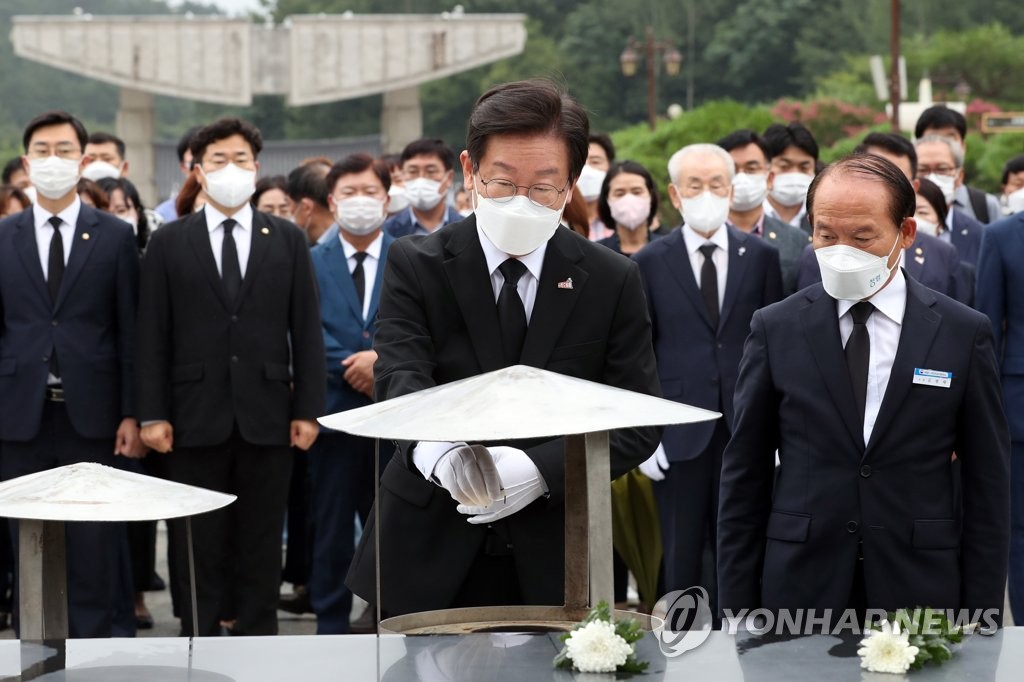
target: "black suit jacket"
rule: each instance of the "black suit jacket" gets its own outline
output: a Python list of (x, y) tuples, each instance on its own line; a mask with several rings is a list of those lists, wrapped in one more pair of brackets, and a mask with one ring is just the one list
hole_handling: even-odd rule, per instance
[(806, 231), (779, 220), (766, 215), (763, 222), (762, 237), (765, 241), (778, 248), (783, 287), (783, 294), (787, 296), (799, 288), (796, 283), (799, 270), (801, 257), (811, 238)]
[[(504, 367), (495, 298), (478, 236), (475, 215), (428, 236), (401, 238), (391, 245), (384, 275), (374, 347), (379, 356), (375, 367), (377, 400), (388, 399)], [(643, 393), (657, 394), (658, 388), (649, 322), (636, 263), (561, 227), (549, 241), (520, 363)], [(449, 607), (484, 541), (486, 528), (469, 524), (447, 491), (426, 480), (411, 462), (412, 443), (402, 443), (382, 475), (379, 502), (382, 528), (382, 608), (390, 615)], [(513, 541), (521, 588), (527, 604), (562, 604), (564, 581), (564, 439), (511, 442), (528, 453), (545, 479), (551, 495), (500, 521)], [(611, 469), (613, 478), (635, 467), (653, 452), (660, 436), (660, 428), (637, 428), (610, 432)], [(374, 595), (374, 536), (372, 519), (358, 547), (347, 582), (354, 592), (372, 600)], [(572, 278), (572, 288), (560, 288), (558, 284)]]
[(38, 254), (32, 207), (0, 222), (0, 440), (27, 441), (38, 434), (47, 383), (49, 355), (56, 349), (69, 419), (76, 432), (87, 438), (114, 438), (120, 419), (134, 415), (134, 385), (135, 319), (138, 284), (138, 256), (132, 231), (126, 222), (82, 204), (57, 300), (51, 302)]
[(139, 314), (138, 409), (140, 421), (169, 420), (174, 428), (175, 447), (213, 446), (227, 441), (236, 422), (243, 440), (257, 445), (288, 446), (291, 419), (314, 419), (323, 413), (326, 385), (323, 344), (316, 283), (304, 234), (288, 222), (254, 210), (250, 257), (240, 293), (233, 305), (228, 302), (210, 244), (205, 214), (202, 210), (159, 228), (150, 240), (143, 264)]
[[(843, 610), (848, 604), (860, 540), (863, 544), (863, 571), (869, 609), (929, 606), (934, 608), (1002, 609), (1007, 569), (1009, 533), (1009, 432), (1002, 405), (990, 323), (984, 316), (907, 278), (907, 302), (896, 356), (871, 441), (865, 444), (842, 348), (835, 301), (815, 285), (755, 314), (741, 365), (735, 398), (736, 422), (723, 462), (718, 537), (719, 600), (722, 608), (806, 608)], [(912, 383), (915, 368), (953, 372), (950, 388)], [(950, 458), (957, 453), (963, 494), (956, 486)], [(776, 447), (782, 463), (776, 476), (774, 463)]]

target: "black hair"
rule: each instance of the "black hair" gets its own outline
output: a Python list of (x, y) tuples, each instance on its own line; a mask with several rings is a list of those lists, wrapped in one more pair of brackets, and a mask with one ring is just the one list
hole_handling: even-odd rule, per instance
[(184, 163), (185, 152), (189, 150), (192, 138), (204, 127), (200, 126), (194, 126), (190, 128), (180, 137), (176, 147), (176, 153), (180, 163)]
[(265, 176), (259, 179), (256, 184), (254, 193), (250, 201), (254, 206), (258, 204), (261, 196), (268, 191), (274, 189), (280, 190), (287, 195), (288, 193), (288, 182), (286, 177), (282, 175)]
[(189, 148), (192, 152), (194, 164), (201, 163), (203, 155), (209, 145), (239, 134), (249, 145), (254, 158), (257, 158), (262, 148), (262, 138), (258, 129), (250, 123), (237, 118), (223, 118), (198, 130), (190, 139)]
[(648, 228), (657, 214), (659, 205), (659, 197), (655, 187), (653, 178), (648, 170), (638, 163), (628, 160), (614, 163), (607, 172), (603, 182), (597, 204), (598, 214), (603, 224), (612, 229), (616, 224), (608, 202), (611, 181), (619, 174), (626, 173), (638, 175), (643, 178), (649, 194), (651, 204), (646, 223)]
[(801, 122), (794, 122), (787, 125), (779, 124), (774, 124), (768, 127), (761, 136), (762, 141), (770, 159), (780, 156), (789, 146), (794, 146), (808, 154), (817, 162), (819, 155), (819, 147), (811, 132)]
[(879, 148), (899, 157), (908, 157), (911, 168), (911, 177), (916, 177), (918, 162), (915, 146), (907, 138), (895, 133), (872, 132), (867, 135), (853, 151), (856, 155), (868, 153), (871, 147)]
[(338, 162), (331, 168), (326, 177), (326, 184), (328, 193), (333, 193), (338, 180), (345, 175), (361, 173), (371, 168), (382, 184), (386, 193), (391, 187), (391, 173), (388, 164), (382, 159), (376, 159), (367, 153), (359, 152), (350, 155)]
[(966, 138), (967, 130), (966, 118), (958, 112), (944, 105), (935, 105), (923, 111), (916, 122), (914, 133), (916, 138), (921, 138), (930, 130), (936, 130), (946, 128), (953, 128), (957, 130), (962, 141)]
[(748, 129), (740, 129), (730, 133), (716, 142), (717, 145), (728, 151), (754, 144), (761, 150), (765, 157), (766, 162), (770, 162), (771, 158), (769, 151), (762, 138), (755, 131)]
[(4, 165), (2, 173), (2, 184), (6, 185), (11, 183), (12, 176), (19, 171), (23, 171), (24, 167), (22, 163), (22, 158), (19, 156), (11, 159)]
[(1010, 174), (1024, 172), (1024, 155), (1019, 155), (1008, 160), (1004, 166), (1001, 178), (1001, 184), (1004, 185), (1008, 182)]
[(329, 193), (328, 185), (326, 181), (322, 166), (318, 164), (311, 164), (307, 165), (301, 165), (292, 170), (287, 177), (287, 187), (286, 191), (289, 197), (293, 202), (298, 203), (304, 198), (308, 198), (312, 200), (323, 208), (328, 208), (327, 198)]
[(831, 163), (816, 176), (809, 186), (806, 202), (808, 218), (813, 226), (814, 201), (817, 189), (826, 178), (836, 174), (849, 174), (880, 181), (888, 191), (890, 216), (898, 230), (906, 217), (913, 217), (916, 211), (916, 202), (914, 189), (909, 179), (895, 164), (881, 156), (869, 154), (851, 154)]
[(600, 145), (605, 152), (608, 162), (610, 163), (614, 162), (616, 153), (614, 144), (609, 135), (605, 133), (590, 133), (588, 137), (588, 154), (589, 152), (589, 144), (591, 143)]
[(567, 146), (569, 165), (569, 182), (575, 181), (587, 159), (589, 144), (589, 120), (583, 108), (562, 89), (548, 79), (532, 79), (499, 85), (492, 88), (479, 97), (470, 114), (467, 131), (467, 153), (475, 169), (485, 155), (489, 137), (499, 135), (552, 134), (564, 140)]
[(917, 193), (926, 199), (935, 211), (939, 220), (939, 224), (945, 224), (948, 212), (948, 205), (941, 189), (933, 182), (925, 178), (918, 179), (918, 188)]
[(41, 128), (65, 124), (72, 126), (80, 144), (80, 151), (84, 152), (88, 137), (87, 131), (81, 121), (72, 115), (64, 111), (51, 111), (42, 114), (31, 120), (26, 127), (23, 134), (23, 147), (27, 153), (33, 134)]
[(113, 143), (117, 150), (119, 157), (124, 161), (126, 154), (126, 146), (124, 141), (120, 138), (112, 134), (104, 132), (95, 132), (90, 134), (87, 140), (87, 144), (106, 144)]
[(404, 167), (404, 163), (413, 157), (422, 155), (427, 156), (435, 156), (440, 159), (446, 171), (453, 169), (455, 156), (454, 152), (450, 146), (446, 144), (443, 140), (435, 138), (421, 138), (406, 145), (400, 156), (399, 165)]
[(148, 219), (137, 188), (131, 181), (123, 177), (117, 178), (102, 178), (96, 182), (107, 194), (112, 201), (114, 189), (119, 189), (135, 208), (138, 216), (136, 239), (139, 250), (144, 249), (148, 240), (149, 232)]

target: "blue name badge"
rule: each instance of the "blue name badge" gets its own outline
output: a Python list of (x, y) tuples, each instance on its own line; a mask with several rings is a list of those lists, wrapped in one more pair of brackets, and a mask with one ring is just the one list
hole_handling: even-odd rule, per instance
[(915, 368), (914, 371), (913, 383), (944, 388), (950, 388), (953, 373), (928, 369)]

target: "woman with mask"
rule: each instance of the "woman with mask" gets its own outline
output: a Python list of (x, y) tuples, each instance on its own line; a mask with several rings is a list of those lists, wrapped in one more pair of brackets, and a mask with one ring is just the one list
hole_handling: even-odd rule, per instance
[(632, 161), (622, 161), (612, 165), (606, 174), (598, 200), (598, 214), (603, 224), (614, 228), (614, 234), (598, 242), (617, 252), (628, 256), (634, 254), (660, 235), (651, 230), (651, 225), (657, 214), (658, 206), (658, 197), (652, 176), (643, 166)]
[(293, 217), (290, 200), (287, 192), (288, 188), (287, 178), (281, 174), (262, 178), (256, 182), (256, 189), (251, 201), (258, 210), (293, 222)]
[(150, 232), (148, 217), (136, 187), (129, 179), (118, 177), (120, 178), (104, 178), (98, 181), (99, 186), (106, 192), (109, 199), (108, 204), (108, 211), (131, 225), (136, 235), (137, 244), (140, 252), (144, 251)]
[(918, 182), (918, 188), (916, 194), (916, 207), (915, 218), (917, 225), (917, 230), (932, 236), (937, 236), (940, 226), (945, 227), (948, 207), (942, 191), (935, 183), (925, 178), (921, 178)]

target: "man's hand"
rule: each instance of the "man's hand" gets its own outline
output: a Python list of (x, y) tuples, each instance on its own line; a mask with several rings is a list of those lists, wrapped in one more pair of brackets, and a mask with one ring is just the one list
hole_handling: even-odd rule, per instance
[[(457, 511), (470, 516), (468, 522), (475, 525), (486, 524), (511, 515), (521, 510), (549, 491), (537, 467), (524, 451), (506, 446), (493, 446), (486, 449), (492, 458), (502, 484), (502, 496), (498, 499), (483, 505), (461, 504), (457, 507)], [(478, 445), (473, 447), (482, 448)]]
[(319, 427), (316, 421), (309, 420), (292, 420), (290, 425), (291, 441), (291, 446), (304, 450), (308, 450), (315, 441), (319, 433)]
[(160, 453), (167, 453), (172, 451), (173, 445), (173, 428), (169, 421), (159, 421), (142, 427), (140, 434), (141, 441), (148, 447)]
[(148, 450), (139, 437), (139, 430), (137, 422), (134, 418), (124, 418), (121, 422), (116, 433), (115, 442), (114, 454), (132, 458), (139, 458), (144, 457)]
[(496, 500), (502, 499), (501, 480), (488, 449), (481, 445), (460, 445), (449, 450), (435, 463), (432, 478), (435, 482), (449, 492), (452, 498), (461, 505), (485, 506)]
[(665, 473), (669, 468), (670, 464), (668, 460), (662, 445), (659, 443), (658, 447), (654, 453), (644, 462), (638, 466), (640, 472), (653, 481), (663, 481), (665, 478)]
[(357, 391), (371, 397), (374, 383), (373, 366), (377, 359), (377, 353), (372, 350), (355, 352), (340, 362), (346, 369), (343, 378)]

